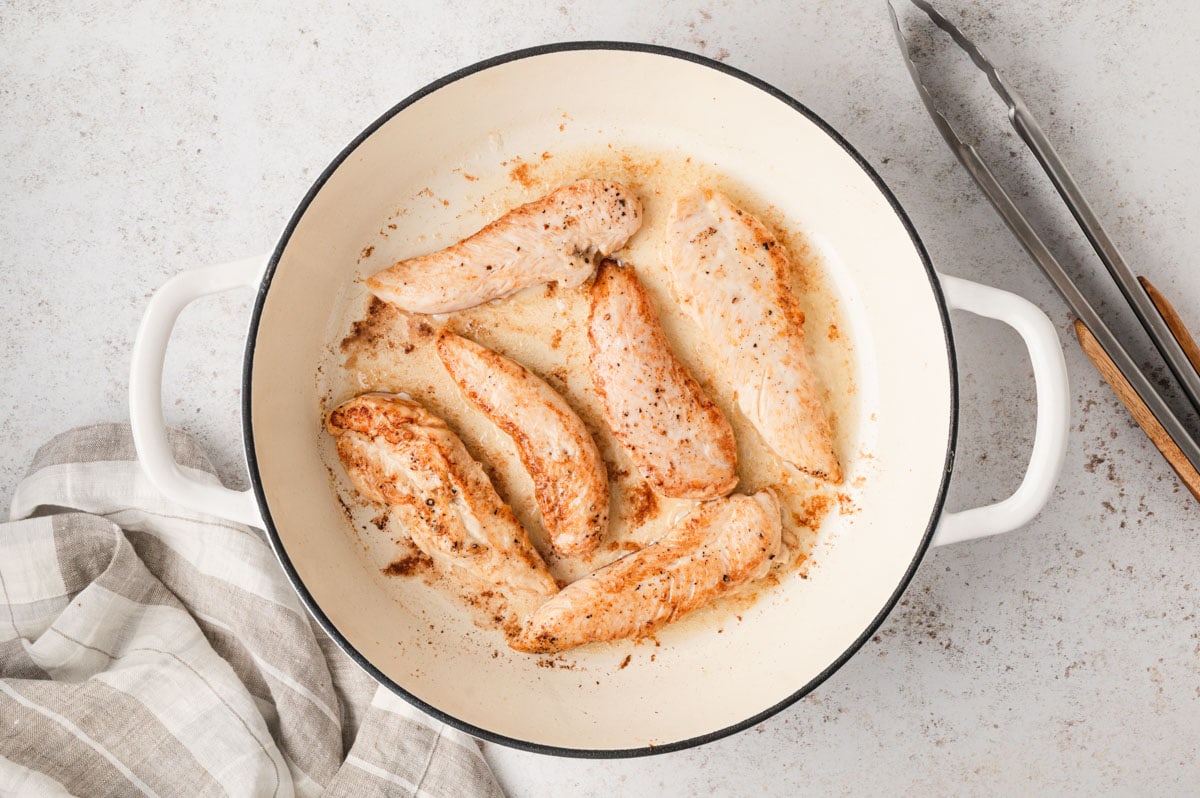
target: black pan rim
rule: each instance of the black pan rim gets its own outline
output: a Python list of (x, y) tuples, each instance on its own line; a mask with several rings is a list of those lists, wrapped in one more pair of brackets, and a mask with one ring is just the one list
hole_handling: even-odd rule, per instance
[[(958, 370), (948, 308), (936, 271), (911, 220), (877, 172), (834, 128), (796, 99), (751, 74), (698, 54), (659, 45), (617, 41), (577, 41), (547, 44), (513, 51), (477, 62), (430, 83), (402, 100), (367, 127), (334, 158), (312, 185), (290, 219), (271, 256), (253, 304), (244, 358), (242, 389), (242, 426), (248, 473), (270, 544), (292, 586), (320, 626), (352, 660), (388, 689), (436, 719), (486, 741), (529, 752), (565, 757), (599, 759), (629, 758), (680, 751), (722, 739), (765, 721), (810, 694), (863, 647), (899, 602), (927, 552), (943, 509), (954, 464), (959, 415)], [(877, 186), (908, 233), (926, 271), (936, 301), (944, 333), (950, 380), (950, 420), (943, 476), (923, 538), (896, 589), (860, 635), (829, 666), (782, 701), (738, 723), (699, 736), (663, 744), (624, 749), (567, 748), (508, 737), (467, 723), (415, 697), (380, 671), (345, 638), (321, 609), (297, 573), (273, 522), (259, 472), (254, 441), (251, 389), (255, 348), (265, 300), (280, 259), (297, 226), (323, 185), (350, 155), (377, 129), (420, 99), (448, 85), (489, 68), (532, 57), (579, 50), (611, 50), (645, 53), (688, 61), (739, 79), (797, 110), (843, 148)]]

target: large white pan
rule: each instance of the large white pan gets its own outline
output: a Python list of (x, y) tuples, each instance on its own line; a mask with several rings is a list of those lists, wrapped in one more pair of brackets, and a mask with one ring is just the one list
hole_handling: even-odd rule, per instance
[[(1030, 520), (1050, 495), (1064, 453), (1068, 423), (1066, 372), (1056, 331), (1040, 310), (1012, 294), (936, 273), (905, 214), (875, 172), (835, 131), (795, 100), (749, 75), (692, 54), (641, 45), (588, 43), (535, 48), (486, 61), (435, 82), (397, 105), (347, 147), (312, 186), (270, 257), (186, 272), (164, 285), (151, 302), (136, 344), (130, 388), (136, 445), (150, 479), (180, 503), (265, 529), (291, 582), (322, 627), (372, 676), (426, 711), (475, 735), (509, 745), (564, 755), (629, 756), (696, 745), (748, 727), (809, 693), (860, 648), (895, 605), (929, 546), (1012, 530)], [(427, 186), (440, 195), (455, 165), (499, 170), (503, 152), (613, 142), (694, 153), (708, 159), (808, 233), (832, 276), (857, 354), (857, 407), (864, 438), (845, 458), (873, 457), (853, 515), (828, 520), (807, 579), (785, 579), (719, 634), (707, 629), (666, 630), (658, 647), (625, 643), (573, 651), (570, 670), (515, 653), (406, 580), (380, 580), (364, 557), (330, 486), (322, 440), (317, 369), (356, 291), (359, 252), (399, 201)], [(258, 290), (244, 356), (244, 442), (252, 490), (240, 493), (194, 480), (171, 460), (161, 419), (161, 371), (167, 341), (178, 311), (198, 296), (240, 287)], [(1015, 326), (1030, 351), (1038, 395), (1036, 436), (1027, 476), (1011, 499), (953, 515), (942, 508), (954, 461), (958, 406), (949, 308), (964, 309)]]

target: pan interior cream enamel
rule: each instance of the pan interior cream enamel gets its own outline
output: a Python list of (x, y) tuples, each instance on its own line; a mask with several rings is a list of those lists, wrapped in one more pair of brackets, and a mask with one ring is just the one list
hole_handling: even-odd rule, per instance
[[(786, 466), (738, 409), (731, 385), (716, 366), (714, 351), (672, 296), (662, 254), (667, 216), (676, 197), (698, 185), (719, 189), (763, 217), (777, 216), (741, 194), (732, 181), (688, 156), (605, 147), (599, 150), (501, 154), (501, 162), (454, 167), (436, 182), (458, 191), (453, 199), (440, 197), (424, 186), (414, 196), (399, 198), (401, 211), (381, 223), (378, 234), (346, 271), (367, 275), (398, 260), (451, 244), (506, 210), (581, 176), (602, 176), (628, 186), (643, 204), (643, 225), (618, 256), (650, 292), (674, 351), (732, 422), (739, 444), (739, 493), (771, 488), (784, 505), (785, 551), (774, 570), (779, 578), (806, 562), (821, 523), (830, 512), (852, 512), (866, 478), (869, 430), (863, 430), (851, 339), (819, 259), (800, 233), (781, 234), (795, 268), (795, 291), (806, 317), (807, 346), (838, 434), (836, 444), (851, 472), (842, 486), (829, 485)], [(555, 577), (569, 582), (661, 536), (698, 502), (657, 497), (608, 427), (589, 376), (588, 283), (576, 289), (540, 285), (504, 299), (445, 316), (413, 316), (362, 295), (346, 304), (345, 334), (321, 370), (327, 409), (365, 390), (407, 394), (446, 419), (489, 473), (501, 496), (511, 505), (541, 552), (549, 551), (532, 484), (509, 439), (463, 397), (436, 354), (435, 336), (442, 325), (516, 359), (552, 384), (581, 413), (608, 466), (612, 490), (610, 529), (604, 545), (591, 557), (549, 559)], [(415, 570), (430, 574), (403, 531), (386, 527), (380, 508), (360, 500), (334, 456), (329, 462), (339, 497), (355, 516), (353, 530), (369, 550), (377, 572), (399, 577)], [(428, 228), (412, 228), (410, 208), (425, 210), (433, 220)], [(746, 605), (739, 600), (709, 622), (734, 621), (733, 608)], [(786, 220), (775, 218), (771, 227), (786, 232)], [(479, 618), (486, 624), (493, 613), (484, 609)]]
[[(265, 300), (254, 346), (250, 409), (258, 471), (283, 552), (326, 621), (373, 671), (435, 711), (474, 731), (516, 744), (595, 752), (673, 745), (738, 727), (796, 695), (844, 657), (889, 604), (924, 547), (946, 467), (952, 396), (946, 332), (925, 264), (902, 219), (872, 179), (834, 138), (792, 106), (734, 75), (683, 59), (639, 51), (583, 49), (541, 53), (496, 65), (454, 80), (399, 111), (358, 145), (324, 183), (287, 238)], [(681, 180), (711, 179), (782, 234), (820, 286), (805, 304), (816, 370), (830, 394), (852, 513), (831, 512), (821, 526), (803, 580), (793, 573), (734, 612), (725, 607), (665, 629), (654, 642), (594, 646), (550, 659), (510, 653), (497, 634), (478, 629), (454, 600), (414, 579), (384, 578), (379, 571), (386, 554), (350, 530), (329, 442), (320, 435), (321, 409), (361, 387), (341, 383), (339, 343), (367, 301), (357, 279), (401, 257), (443, 247), (546, 186), (583, 176), (621, 178), (621, 163), (644, 186), (657, 186), (667, 197), (648, 197), (648, 226)], [(549, 357), (547, 334), (518, 339), (517, 330), (543, 328), (544, 288), (509, 304), (530, 314), (492, 327), (493, 343), (533, 362)], [(671, 301), (654, 270), (653, 235), (628, 253), (662, 309)], [(508, 445), (462, 416), (450, 419), (477, 450)], [(681, 357), (708, 380), (697, 342), (676, 330)], [(498, 484), (519, 497), (521, 480), (500, 474)], [(528, 526), (537, 530), (536, 514), (518, 506)], [(751, 444), (747, 474), (758, 473)], [(578, 309), (563, 299), (564, 320)]]

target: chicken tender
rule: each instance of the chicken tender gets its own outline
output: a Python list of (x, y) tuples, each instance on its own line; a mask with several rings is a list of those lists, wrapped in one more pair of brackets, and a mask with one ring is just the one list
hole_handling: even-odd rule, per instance
[(553, 550), (562, 555), (584, 555), (597, 547), (608, 527), (609, 487), (605, 465), (588, 430), (563, 397), (549, 385), (520, 364), (484, 346), (450, 332), (443, 332), (437, 342), (438, 355), (465, 398), (514, 441), (520, 460), (534, 482), (535, 496)]
[(337, 452), (355, 488), (368, 499), (390, 506), (410, 535), (414, 544), (440, 567), (467, 579), (499, 588), (510, 595), (539, 601), (556, 593), (557, 584), (510, 508), (500, 499), (484, 471), (445, 422), (415, 402), (401, 396), (375, 393), (352, 398), (329, 413), (326, 423), (328, 432), (336, 437)]
[(696, 190), (679, 197), (669, 217), (666, 236), (666, 263), (676, 299), (712, 344), (712, 355), (722, 373), (732, 386), (738, 406), (768, 444), (784, 461), (817, 478), (838, 484), (843, 476), (832, 443), (832, 430), (804, 349), (803, 315), (790, 288), (791, 270), (784, 248), (760, 220), (733, 205), (728, 198), (714, 191)]
[(520, 635), (509, 643), (516, 650), (535, 653), (554, 653), (592, 642), (644, 637), (673, 621), (731, 591), (766, 574), (781, 547), (781, 522), (779, 504), (772, 493), (763, 490), (753, 496), (737, 495), (701, 504), (679, 524), (652, 544), (570, 584), (538, 609)]
[(727, 494), (736, 484), (736, 442), (730, 423), (672, 351), (649, 296), (631, 269), (605, 260), (592, 287), (588, 334), (591, 349), (590, 372), (609, 427), (637, 465), (638, 470), (656, 492), (667, 497), (709, 499)]
[(443, 250), (399, 262), (365, 280), (372, 294), (409, 312), (428, 314), (445, 313), (469, 308), (538, 284), (554, 281), (570, 289), (581, 284), (594, 272), (596, 255), (606, 256), (623, 247), (642, 224), (642, 206), (629, 189), (612, 181), (590, 179), (568, 184), (533, 202), (520, 206), (471, 236)]

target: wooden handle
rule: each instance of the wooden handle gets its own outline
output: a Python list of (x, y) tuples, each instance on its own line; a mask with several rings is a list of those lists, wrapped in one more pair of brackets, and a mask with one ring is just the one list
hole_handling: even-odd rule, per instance
[[(1080, 320), (1075, 320), (1074, 328), (1082, 349), (1117, 396), (1194, 497), (1200, 502), (1200, 474), (1192, 465), (1177, 445), (1116, 366), (1085, 324)], [(1187, 339), (1195, 350), (1195, 343), (1188, 334)]]
[(1162, 316), (1166, 324), (1180, 345), (1193, 368), (1200, 374), (1200, 348), (1183, 323), (1175, 308), (1165, 297), (1147, 278), (1139, 276), (1138, 280), (1141, 285)]

